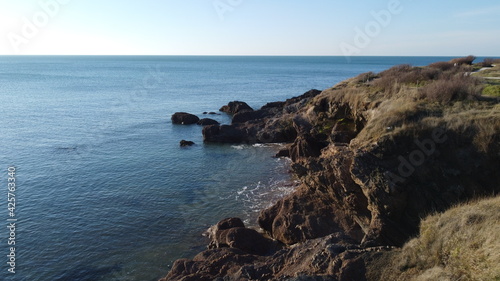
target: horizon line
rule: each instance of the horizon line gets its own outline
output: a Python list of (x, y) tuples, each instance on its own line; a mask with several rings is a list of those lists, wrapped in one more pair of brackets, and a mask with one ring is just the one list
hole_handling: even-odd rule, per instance
[(175, 55), (153, 54), (142, 55), (138, 54), (115, 55), (113, 54), (25, 54), (0, 54), (0, 57), (17, 57), (52, 56), (68, 57), (71, 56), (79, 56), (110, 57), (136, 57), (140, 56), (145, 57), (461, 57), (465, 57), (471, 55), (478, 57), (496, 58), (500, 58), (500, 56), (480, 55), (475, 55), (471, 54), (467, 55), (355, 55), (351, 56), (337, 55), (201, 55), (195, 54)]

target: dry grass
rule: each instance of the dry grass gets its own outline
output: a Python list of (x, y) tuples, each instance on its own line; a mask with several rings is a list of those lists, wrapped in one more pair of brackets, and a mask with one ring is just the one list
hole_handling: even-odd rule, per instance
[[(451, 136), (460, 136), (463, 145), (480, 153), (498, 154), (500, 143), (500, 99), (480, 97), (482, 81), (467, 74), (472, 70), (468, 64), (449, 67), (449, 62), (431, 67), (412, 67), (407, 65), (397, 66), (378, 74), (369, 73), (361, 75), (332, 89), (326, 90), (314, 100), (320, 105), (320, 100), (329, 105), (328, 117), (333, 118), (338, 110), (346, 108), (352, 116), (346, 116), (352, 120), (366, 120), (364, 127), (350, 143), (351, 149), (366, 149), (383, 142), (393, 140), (422, 139), (428, 136), (434, 128), (442, 128)], [(442, 214), (433, 215), (422, 221), (420, 236), (408, 242), (402, 250), (387, 252), (380, 264), (391, 264), (385, 269), (378, 267), (369, 270), (383, 272), (379, 280), (500, 280), (500, 197), (457, 206)]]
[[(360, 131), (356, 138), (351, 141), (351, 145), (358, 148), (387, 140), (393, 140), (400, 136), (419, 137), (438, 126), (451, 133), (462, 136), (472, 142), (477, 151), (487, 152), (499, 143), (498, 134), (500, 130), (500, 112), (499, 101), (494, 99), (486, 100), (480, 97), (483, 84), (480, 79), (469, 75), (471, 67), (466, 65), (456, 66), (443, 70), (438, 67), (414, 67), (407, 65), (398, 65), (378, 74), (370, 73), (365, 73), (339, 84), (335, 87), (325, 91), (313, 101), (318, 110), (314, 111), (310, 110), (307, 115), (310, 120), (318, 120), (315, 116), (315, 112), (330, 108), (330, 112), (326, 112), (329, 118), (348, 118), (352, 120), (365, 120), (364, 128)], [(341, 104), (350, 106), (346, 116), (336, 116)], [(324, 124), (314, 124), (320, 126)]]
[(417, 67), (413, 67), (409, 65), (398, 65), (380, 73), (379, 76), (381, 78), (373, 80), (372, 86), (373, 86), (387, 92), (395, 93), (399, 92), (400, 88), (394, 86), (401, 86), (405, 85), (414, 86), (418, 87), (425, 84), (429, 81), (431, 81), (439, 78), (440, 71), (438, 69), (426, 67), (425, 68)]
[(380, 280), (459, 280), (463, 281), (474, 280), (500, 280), (500, 197), (468, 203), (451, 209), (442, 214), (432, 215), (422, 221), (419, 237), (411, 240), (396, 254), (392, 253), (392, 265), (385, 269)]

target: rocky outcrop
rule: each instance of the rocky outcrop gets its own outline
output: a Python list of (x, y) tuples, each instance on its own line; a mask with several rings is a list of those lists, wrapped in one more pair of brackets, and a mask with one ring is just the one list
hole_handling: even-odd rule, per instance
[(222, 143), (286, 143), (293, 142), (297, 136), (297, 132), (293, 126), (292, 120), (297, 112), (314, 97), (322, 92), (314, 89), (302, 95), (283, 102), (267, 104), (258, 110), (235, 110), (236, 108), (245, 107), (235, 102), (229, 104), (226, 108), (232, 108), (231, 112), (235, 112), (230, 125), (211, 126), (203, 129), (204, 142)]
[(213, 119), (208, 118), (204, 118), (200, 120), (196, 123), (199, 125), (204, 126), (212, 125), (216, 125), (220, 124), (219, 122)]
[(211, 241), (208, 247), (209, 249), (226, 247), (235, 248), (247, 253), (257, 255), (264, 255), (268, 254), (272, 251), (274, 251), (280, 246), (276, 242), (264, 237), (264, 236), (253, 229), (246, 228), (242, 221), (238, 218), (229, 218), (221, 221), (217, 224), (208, 229), (208, 236), (211, 240)]
[(253, 110), (247, 103), (239, 101), (232, 101), (234, 102), (229, 102), (229, 104), (224, 106), (219, 109), (219, 111), (227, 113), (233, 115), (237, 113), (244, 112), (253, 111)]
[[(205, 142), (232, 143), (257, 143), (288, 142), (288, 148), (279, 152), (278, 156), (289, 156), (292, 160), (291, 170), (302, 183), (294, 192), (260, 213), (258, 224), (270, 238), (284, 245), (283, 249), (269, 248), (268, 252), (251, 252), (252, 246), (230, 247), (236, 237), (262, 236), (239, 226), (221, 230), (217, 244), (229, 247), (206, 250), (191, 261), (177, 261), (166, 280), (248, 280), (376, 280), (373, 265), (380, 253), (402, 245), (418, 233), (420, 219), (433, 212), (443, 211), (460, 202), (500, 193), (500, 173), (496, 172), (500, 164), (500, 100), (493, 98), (474, 98), (473, 91), (467, 95), (453, 95), (456, 87), (448, 89), (454, 99), (436, 99), (426, 86), (415, 87), (416, 83), (435, 85), (434, 79), (450, 79), (464, 76), (461, 69), (440, 70), (405, 66), (389, 70), (379, 74), (361, 75), (322, 92), (314, 90), (283, 102), (270, 103), (255, 111), (241, 111), (234, 114), (231, 125), (212, 125), (204, 128), (203, 134)], [(477, 84), (473, 80), (466, 91), (472, 91)], [(393, 79), (395, 71), (401, 79)]]
[(173, 114), (171, 118), (173, 124), (187, 125), (196, 124), (196, 123), (201, 120), (195, 115), (189, 113), (183, 112), (178, 112), (174, 114)]
[(278, 250), (268, 255), (258, 255), (250, 254), (239, 249), (226, 247), (207, 250), (199, 254), (192, 260), (183, 259), (175, 261), (168, 275), (159, 281), (198, 280), (226, 280), (230, 281), (261, 280), (366, 280), (367, 268), (367, 262), (391, 249), (390, 247), (361, 248), (350, 241), (348, 237), (340, 233), (333, 233), (322, 238), (309, 240), (292, 248), (286, 248)]

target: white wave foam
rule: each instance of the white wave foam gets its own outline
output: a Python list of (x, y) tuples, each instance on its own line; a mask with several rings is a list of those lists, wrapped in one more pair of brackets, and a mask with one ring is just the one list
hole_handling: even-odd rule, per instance
[(245, 145), (233, 145), (230, 147), (238, 150), (243, 150), (245, 147)]

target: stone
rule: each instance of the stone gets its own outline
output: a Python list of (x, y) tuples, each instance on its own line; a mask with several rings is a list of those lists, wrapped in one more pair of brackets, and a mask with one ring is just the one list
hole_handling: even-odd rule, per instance
[(183, 112), (178, 112), (174, 114), (173, 114), (171, 118), (173, 124), (187, 125), (195, 124), (201, 119), (195, 115), (189, 113)]
[(238, 218), (228, 218), (221, 221), (208, 229), (207, 233), (211, 241), (208, 247), (209, 249), (225, 247), (237, 248), (249, 254), (264, 255), (273, 250), (273, 242), (263, 236), (263, 235), (252, 229), (246, 228), (243, 222)]
[(183, 147), (193, 146), (195, 143), (191, 141), (183, 140), (180, 141), (180, 146)]
[(209, 125), (204, 127), (202, 132), (205, 142), (222, 143), (241, 143), (244, 139), (245, 136), (243, 131), (239, 129), (229, 125)]
[(203, 126), (212, 125), (216, 125), (220, 124), (219, 122), (213, 119), (207, 118), (202, 118), (204, 119), (200, 119), (197, 123), (199, 125)]
[(249, 111), (253, 111), (253, 110), (247, 103), (239, 101), (232, 101), (234, 102), (229, 102), (228, 105), (226, 105), (220, 108), (219, 111), (227, 113), (233, 115), (240, 112)]

